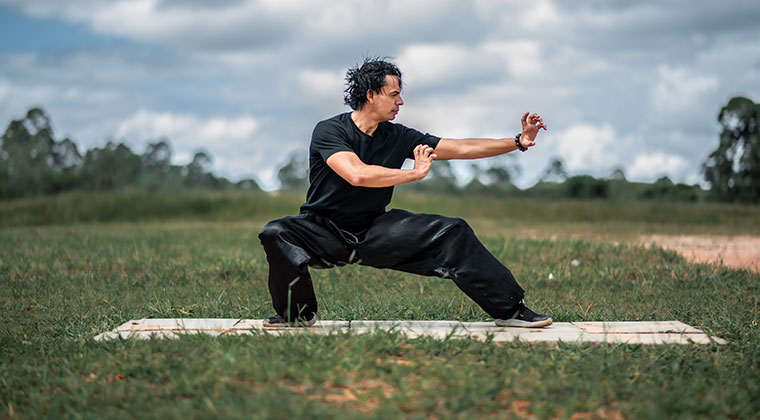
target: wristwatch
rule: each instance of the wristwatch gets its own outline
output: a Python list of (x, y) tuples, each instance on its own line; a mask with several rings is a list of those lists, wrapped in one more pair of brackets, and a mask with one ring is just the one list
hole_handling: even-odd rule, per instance
[(529, 149), (528, 148), (521, 145), (520, 140), (519, 140), (521, 136), (522, 133), (518, 133), (515, 137), (515, 139), (516, 147), (522, 152), (524, 152)]

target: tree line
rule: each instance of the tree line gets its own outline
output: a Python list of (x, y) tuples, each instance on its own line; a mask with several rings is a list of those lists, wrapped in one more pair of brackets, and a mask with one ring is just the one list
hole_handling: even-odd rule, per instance
[(160, 139), (149, 143), (143, 155), (133, 152), (127, 144), (109, 141), (102, 147), (94, 147), (81, 154), (76, 143), (70, 138), (56, 139), (49, 116), (40, 108), (30, 108), (23, 118), (11, 121), (0, 141), (0, 199), (8, 199), (58, 193), (70, 190), (87, 190), (98, 191), (131, 188), (154, 191), (182, 188), (234, 189), (258, 190), (259, 186), (252, 178), (236, 182), (214, 175), (211, 170), (213, 156), (200, 150), (187, 165), (171, 164), (172, 150), (168, 139)]
[[(537, 184), (523, 191), (515, 187), (513, 181), (521, 171), (510, 155), (484, 160), (485, 166), (474, 164), (470, 167), (471, 179), (462, 184), (448, 161), (437, 161), (424, 181), (398, 186), (399, 191), (451, 194), (471, 193), (549, 198), (636, 200), (640, 199), (695, 202), (705, 200), (750, 203), (760, 203), (760, 105), (745, 97), (734, 97), (719, 111), (718, 120), (722, 127), (718, 146), (700, 167), (710, 188), (707, 192), (698, 186), (672, 182), (668, 177), (662, 177), (653, 183), (628, 182), (621, 168), (614, 169), (607, 177), (598, 178), (588, 175), (569, 175), (561, 158), (553, 158), (542, 173)], [(148, 143), (144, 154), (136, 154), (126, 144), (109, 141), (102, 147), (94, 147), (81, 154), (75, 142), (68, 138), (56, 140), (48, 116), (41, 108), (31, 108), (22, 119), (11, 122), (0, 140), (0, 199), (6, 199), (63, 192), (69, 190), (109, 190), (132, 188), (154, 191), (182, 188), (229, 189), (260, 190), (253, 178), (234, 182), (211, 172), (212, 156), (199, 150), (187, 165), (171, 164), (172, 150), (167, 138)], [(276, 174), (282, 191), (302, 191), (308, 187), (308, 163), (305, 150), (290, 155)]]

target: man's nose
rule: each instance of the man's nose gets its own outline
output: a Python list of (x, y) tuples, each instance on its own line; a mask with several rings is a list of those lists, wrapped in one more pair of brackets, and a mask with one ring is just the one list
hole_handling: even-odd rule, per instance
[(401, 96), (399, 94), (398, 99), (398, 101), (397, 102), (399, 106), (403, 105), (404, 103), (404, 102)]

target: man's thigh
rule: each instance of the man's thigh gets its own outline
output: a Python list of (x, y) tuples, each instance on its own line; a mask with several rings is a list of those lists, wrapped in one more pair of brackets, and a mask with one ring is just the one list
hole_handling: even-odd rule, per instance
[(378, 217), (357, 246), (358, 254), (363, 264), (381, 268), (391, 268), (407, 262), (417, 260), (421, 262), (433, 258), (444, 246), (457, 246), (449, 241), (452, 237), (451, 233), (455, 232), (459, 234), (471, 230), (463, 219), (431, 214), (412, 213), (402, 210), (394, 209)]
[(325, 219), (315, 215), (307, 214), (301, 214), (294, 216), (289, 216), (269, 222), (262, 230), (260, 237), (263, 242), (270, 242), (276, 245), (282, 252), (296, 260), (306, 260), (310, 266), (317, 268), (328, 268), (333, 266), (346, 264), (351, 255), (352, 250), (341, 236), (336, 232), (334, 227)]

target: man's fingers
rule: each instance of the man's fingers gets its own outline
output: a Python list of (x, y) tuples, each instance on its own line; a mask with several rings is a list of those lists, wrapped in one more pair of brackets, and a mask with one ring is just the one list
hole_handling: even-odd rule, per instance
[(543, 121), (542, 116), (541, 118), (538, 114), (534, 114), (529, 117), (529, 122), (530, 124), (536, 126), (538, 130), (539, 129), (544, 128), (542, 129), (547, 130), (547, 127)]
[(416, 158), (421, 158), (424, 154), (424, 146), (422, 145), (417, 145), (414, 150), (414, 154)]
[(434, 153), (435, 149), (427, 145), (422, 144), (415, 147), (413, 153), (414, 151), (415, 160), (433, 160), (436, 158)]
[(522, 116), (521, 121), (521, 122), (525, 124), (526, 122), (527, 124), (527, 119), (529, 115), (529, 112), (527, 112)]

